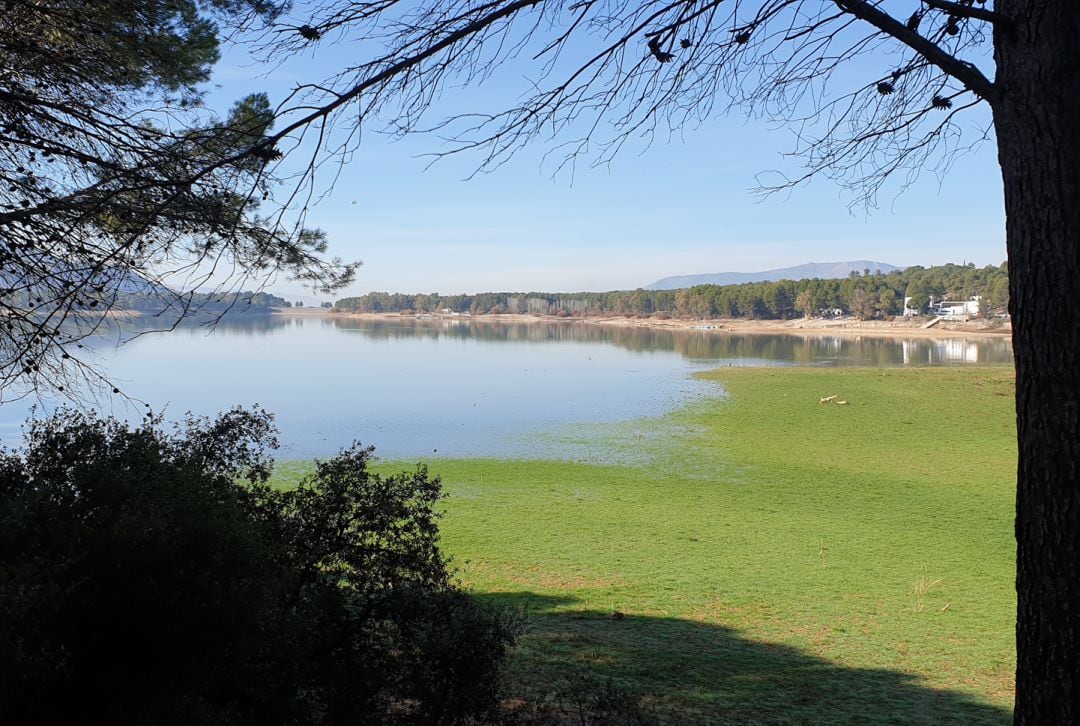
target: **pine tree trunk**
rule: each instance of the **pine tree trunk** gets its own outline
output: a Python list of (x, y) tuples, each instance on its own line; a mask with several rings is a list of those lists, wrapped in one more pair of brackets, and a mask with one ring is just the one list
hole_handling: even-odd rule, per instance
[(995, 102), (994, 117), (1004, 183), (1013, 339), (1017, 377), (1016, 399), (1019, 455), (1016, 528), (1017, 548), (1017, 671), (1015, 723), (1029, 725), (1080, 724), (1080, 3), (1075, 0), (999, 0), (995, 8), (1011, 22), (996, 28), (994, 42), (1000, 98)]

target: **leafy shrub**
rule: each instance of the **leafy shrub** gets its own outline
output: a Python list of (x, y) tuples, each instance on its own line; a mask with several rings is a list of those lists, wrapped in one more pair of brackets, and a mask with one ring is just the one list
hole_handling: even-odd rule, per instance
[(495, 706), (499, 668), (518, 631), (513, 620), (486, 609), (455, 588), (438, 544), (437, 511), (441, 483), (424, 469), (383, 477), (368, 469), (373, 450), (356, 445), (324, 463), (294, 489), (280, 491), (267, 485), (275, 439), (270, 415), (236, 409), (212, 421), (193, 419), (169, 434), (151, 417), (138, 427), (69, 411), (30, 425), (22, 452), (0, 454), (0, 722), (46, 724), (449, 723), (482, 718)]

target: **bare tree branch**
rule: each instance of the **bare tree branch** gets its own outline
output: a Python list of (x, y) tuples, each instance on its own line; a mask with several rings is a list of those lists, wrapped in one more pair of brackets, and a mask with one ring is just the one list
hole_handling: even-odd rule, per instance
[[(314, 170), (335, 155), (342, 162), (360, 140), (360, 127), (396, 135), (424, 132), (438, 134), (448, 146), (432, 158), (477, 151), (479, 172), (496, 168), (534, 138), (547, 138), (556, 173), (588, 155), (594, 164), (604, 164), (629, 142), (646, 144), (659, 135), (674, 133), (738, 106), (799, 129), (796, 152), (814, 173), (828, 173), (859, 194), (857, 199), (872, 205), (877, 190), (903, 165), (913, 171), (935, 155), (951, 160), (960, 135), (952, 113), (946, 115), (945, 134), (933, 115), (951, 106), (965, 88), (973, 96), (956, 105), (963, 110), (996, 96), (994, 86), (964, 55), (976, 53), (984, 34), (967, 19), (920, 10), (907, 26), (864, 0), (642, 0), (633, 4), (608, 0), (452, 0), (407, 7), (393, 0), (356, 4), (334, 0), (314, 0), (268, 34), (260, 45), (265, 58), (278, 61), (291, 53), (317, 51), (318, 44), (362, 37), (369, 54), (329, 77), (302, 84), (277, 109), (282, 128), (271, 137), (276, 146), (292, 143), (314, 123), (327, 146), (312, 164), (305, 183), (314, 184)], [(426, 120), (443, 89), (481, 83), (511, 65), (528, 80), (522, 95), (502, 109), (455, 114), (432, 122)], [(858, 80), (852, 93), (837, 91), (837, 78), (850, 85), (854, 66)], [(887, 66), (868, 73), (866, 61)]]
[(997, 97), (998, 89), (974, 65), (960, 60), (950, 54), (934, 43), (882, 11), (866, 0), (834, 0), (839, 7), (865, 21), (911, 48), (946, 73), (960, 81), (981, 98), (993, 104)]
[(960, 3), (947, 0), (922, 0), (926, 5), (954, 16), (982, 20), (991, 23), (1002, 23), (1005, 19), (994, 11), (967, 3)]

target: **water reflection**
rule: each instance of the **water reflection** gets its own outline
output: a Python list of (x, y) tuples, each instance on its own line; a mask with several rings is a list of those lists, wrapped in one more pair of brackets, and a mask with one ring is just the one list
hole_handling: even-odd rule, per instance
[[(603, 325), (564, 321), (513, 322), (479, 318), (431, 318), (369, 319), (336, 315), (303, 317), (287, 315), (235, 314), (213, 321), (184, 322), (180, 329), (252, 338), (307, 326), (358, 334), (373, 342), (409, 339), (478, 340), (501, 343), (574, 343), (610, 345), (634, 352), (672, 351), (691, 361), (752, 365), (914, 366), (946, 364), (1004, 364), (1012, 362), (1011, 340), (1006, 336), (975, 338), (880, 337), (869, 335), (790, 334), (749, 334), (709, 331)], [(115, 328), (105, 340), (114, 345), (117, 338), (168, 329), (160, 320), (145, 318), (124, 322), (124, 335)]]
[(887, 338), (874, 336), (781, 334), (743, 334), (723, 332), (615, 326), (566, 322), (502, 322), (471, 318), (376, 320), (338, 316), (330, 316), (322, 319), (292, 319), (297, 323), (331, 325), (341, 330), (357, 333), (376, 341), (409, 337), (483, 340), (512, 343), (574, 342), (611, 345), (635, 352), (671, 351), (693, 361), (754, 365), (794, 364), (799, 365), (884, 366), (933, 365), (951, 363), (1012, 363), (1011, 341), (1005, 336), (981, 338)]
[[(1010, 362), (1009, 339), (889, 339), (860, 336), (737, 335), (724, 332), (615, 327), (565, 322), (507, 323), (478, 319), (416, 319), (370, 320), (340, 316), (244, 315), (226, 316), (213, 327), (187, 322), (170, 333), (149, 333), (166, 326), (154, 319), (128, 321), (97, 342), (102, 365), (125, 391), (175, 419), (188, 410), (208, 416), (236, 404), (260, 403), (277, 415), (284, 448), (281, 459), (330, 455), (355, 439), (378, 446), (381, 455), (397, 458), (460, 456), (574, 457), (611, 448), (590, 441), (576, 447), (569, 440), (598, 423), (623, 422), (641, 429), (620, 433), (635, 442), (656, 425), (640, 419), (657, 416), (694, 400), (721, 393), (715, 385), (690, 378), (690, 372), (725, 365), (895, 366)], [(17, 442), (19, 425), (29, 413), (29, 402), (0, 405), (0, 438), (7, 446)], [(108, 397), (99, 406), (104, 412), (138, 419), (145, 410)]]

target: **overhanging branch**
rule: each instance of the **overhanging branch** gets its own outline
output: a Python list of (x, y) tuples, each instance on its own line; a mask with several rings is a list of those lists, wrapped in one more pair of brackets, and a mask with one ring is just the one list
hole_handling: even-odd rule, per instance
[(962, 83), (971, 91), (992, 105), (997, 102), (998, 88), (972, 64), (959, 60), (937, 45), (865, 0), (833, 0), (838, 7), (873, 26), (916, 51), (928, 61)]
[(481, 14), (474, 20), (414, 54), (393, 63), (380, 72), (374, 74), (362, 80), (343, 93), (338, 94), (333, 101), (317, 108), (305, 116), (295, 121), (269, 137), (269, 143), (276, 143), (295, 131), (326, 117), (355, 99), (370, 88), (402, 74), (450, 47), (475, 35), (487, 27), (501, 20), (511, 17), (520, 11), (539, 5), (544, 0), (517, 0), (504, 7), (498, 8), (496, 3), (488, 4), (487, 8), (496, 8), (485, 14)]
[(924, 3), (930, 7), (947, 13), (954, 16), (981, 20), (992, 23), (1000, 23), (1004, 20), (1001, 15), (993, 11), (982, 8), (950, 1), (951, 0), (923, 0)]

